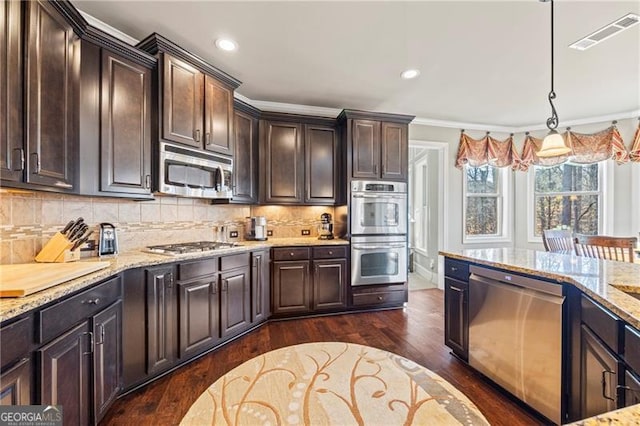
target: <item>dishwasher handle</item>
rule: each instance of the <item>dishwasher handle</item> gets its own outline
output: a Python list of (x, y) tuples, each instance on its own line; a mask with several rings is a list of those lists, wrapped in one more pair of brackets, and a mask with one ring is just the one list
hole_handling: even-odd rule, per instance
[(560, 284), (552, 283), (529, 277), (512, 273), (508, 271), (490, 269), (471, 265), (469, 269), (472, 276), (483, 277), (492, 281), (497, 281), (506, 285), (511, 285), (533, 290), (553, 295), (559, 297), (563, 297), (563, 286)]
[(469, 281), (471, 286), (476, 285), (487, 287), (502, 288), (513, 292), (524, 291), (529, 294), (535, 293), (535, 297), (550, 303), (561, 305), (564, 303), (565, 297), (527, 286), (521, 286), (519, 282), (511, 283), (506, 283), (502, 282), (475, 274), (471, 274)]

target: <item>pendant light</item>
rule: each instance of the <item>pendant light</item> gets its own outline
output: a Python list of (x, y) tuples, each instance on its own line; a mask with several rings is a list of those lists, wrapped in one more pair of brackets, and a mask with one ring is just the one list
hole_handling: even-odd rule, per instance
[(540, 0), (543, 2), (551, 1), (551, 90), (548, 95), (548, 99), (551, 106), (552, 115), (548, 118), (546, 122), (549, 132), (543, 140), (539, 150), (535, 153), (539, 157), (553, 157), (566, 154), (572, 151), (565, 143), (563, 137), (556, 130), (559, 121), (556, 110), (552, 101), (557, 97), (554, 88), (554, 7), (553, 0)]

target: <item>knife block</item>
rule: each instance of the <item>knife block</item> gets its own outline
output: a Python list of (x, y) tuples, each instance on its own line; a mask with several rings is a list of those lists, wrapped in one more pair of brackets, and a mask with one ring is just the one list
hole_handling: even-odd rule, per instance
[(35, 258), (36, 262), (49, 263), (64, 263), (80, 260), (80, 250), (71, 251), (72, 244), (64, 235), (57, 231), (56, 234), (49, 240)]

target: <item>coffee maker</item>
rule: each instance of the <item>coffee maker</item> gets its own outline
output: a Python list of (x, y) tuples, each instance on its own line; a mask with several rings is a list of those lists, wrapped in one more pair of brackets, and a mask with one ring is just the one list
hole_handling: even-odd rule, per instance
[(254, 217), (247, 217), (245, 224), (245, 237), (247, 240), (266, 241), (267, 239), (267, 222), (266, 217), (262, 216), (258, 216)]
[(332, 218), (331, 214), (327, 213), (323, 213), (321, 216), (321, 223), (318, 227), (318, 239), (327, 240), (334, 239), (333, 230)]
[(116, 229), (114, 225), (109, 223), (100, 223), (100, 229), (98, 251), (98, 256), (113, 255), (118, 254), (118, 247)]

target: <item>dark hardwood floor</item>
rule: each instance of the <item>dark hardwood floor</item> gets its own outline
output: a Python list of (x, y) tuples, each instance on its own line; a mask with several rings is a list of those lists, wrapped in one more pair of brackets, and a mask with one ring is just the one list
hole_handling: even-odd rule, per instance
[(542, 420), (520, 406), (509, 396), (490, 385), (478, 374), (450, 354), (443, 342), (443, 291), (434, 289), (409, 292), (408, 308), (378, 312), (329, 316), (287, 321), (271, 322), (141, 389), (117, 400), (100, 424), (105, 425), (171, 425), (178, 424), (191, 405), (207, 387), (229, 370), (258, 355), (284, 346), (317, 341), (341, 341), (361, 344), (383, 349), (404, 356), (438, 373), (470, 398), (479, 408), (491, 424), (509, 426), (543, 424)]

